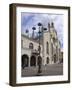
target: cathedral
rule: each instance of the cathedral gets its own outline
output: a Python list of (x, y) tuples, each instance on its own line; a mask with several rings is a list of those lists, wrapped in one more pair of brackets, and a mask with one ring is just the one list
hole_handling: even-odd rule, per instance
[(42, 27), (41, 30), (41, 35), (38, 36), (37, 39), (33, 37), (28, 37), (27, 35), (23, 34), (21, 34), (21, 58), (22, 68), (27, 67), (31, 67), (36, 66), (34, 67), (38, 66), (39, 60), (40, 58), (41, 62), (41, 65), (47, 65), (51, 64), (60, 63), (60, 59), (61, 49), (61, 44), (58, 38), (57, 33), (54, 26), (54, 25), (53, 21), (52, 23), (48, 23), (48, 25), (47, 29), (46, 29)]

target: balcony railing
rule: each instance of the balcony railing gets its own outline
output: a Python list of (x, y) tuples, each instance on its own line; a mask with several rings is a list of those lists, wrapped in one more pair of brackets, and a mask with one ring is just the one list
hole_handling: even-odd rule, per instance
[(39, 51), (37, 50), (32, 50), (32, 54), (39, 55)]

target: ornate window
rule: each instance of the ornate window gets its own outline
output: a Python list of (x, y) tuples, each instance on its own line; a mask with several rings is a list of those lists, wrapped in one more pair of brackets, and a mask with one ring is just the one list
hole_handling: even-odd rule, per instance
[(29, 46), (30, 49), (33, 49), (33, 43), (30, 43)]
[(46, 61), (48, 65), (49, 63), (49, 58), (47, 56), (47, 61)]
[(53, 56), (53, 44), (51, 42), (51, 50)]
[(47, 41), (46, 46), (46, 50), (48, 51), (46, 51), (48, 55), (49, 53), (49, 43)]

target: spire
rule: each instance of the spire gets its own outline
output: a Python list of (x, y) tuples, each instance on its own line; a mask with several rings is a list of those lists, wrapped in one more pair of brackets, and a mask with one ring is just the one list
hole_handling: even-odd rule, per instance
[(35, 36), (34, 35), (35, 33), (33, 32), (37, 29), (34, 27), (31, 28), (33, 29), (32, 36), (33, 40)]
[(48, 28), (50, 32), (50, 23), (48, 23)]
[(54, 23), (52, 21), (51, 26), (53, 29), (54, 27)]

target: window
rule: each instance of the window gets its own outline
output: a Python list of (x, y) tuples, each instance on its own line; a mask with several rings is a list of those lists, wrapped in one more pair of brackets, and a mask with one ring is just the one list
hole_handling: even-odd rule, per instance
[(47, 56), (47, 64), (49, 64), (49, 58)]
[(42, 47), (38, 46), (38, 51), (41, 52), (41, 48)]
[(57, 54), (58, 47), (56, 45), (56, 52)]
[(21, 61), (22, 65), (23, 70), (24, 68), (27, 67), (28, 67), (29, 58), (28, 55), (24, 54), (23, 56), (22, 54), (22, 63)]
[(53, 44), (51, 42), (51, 46), (52, 56), (53, 54)]
[(58, 47), (56, 45), (56, 56), (58, 60)]
[(29, 46), (30, 49), (33, 49), (33, 43), (30, 43)]
[(54, 44), (56, 40), (54, 36), (53, 39)]
[(49, 54), (49, 43), (47, 41), (46, 46), (47, 54)]
[(35, 56), (31, 56), (30, 61), (30, 66), (36, 66), (36, 57)]
[(55, 64), (57, 60), (56, 55), (55, 53), (53, 57), (54, 58), (54, 62)]

